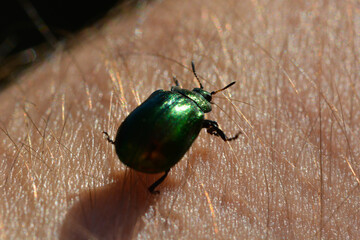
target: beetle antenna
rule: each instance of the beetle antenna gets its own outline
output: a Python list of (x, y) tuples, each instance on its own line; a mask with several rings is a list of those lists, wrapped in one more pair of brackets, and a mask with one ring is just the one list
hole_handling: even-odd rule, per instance
[(219, 90), (215, 91), (213, 91), (212, 90), (211, 95), (214, 95), (220, 92), (225, 90), (235, 84), (236, 82), (235, 81), (229, 84), (223, 88)]
[(191, 62), (192, 68), (192, 72), (193, 70), (194, 75), (196, 78), (199, 84), (201, 89), (203, 89), (203, 85), (201, 84), (200, 80), (197, 75), (195, 68), (195, 66), (194, 61)]
[(111, 144), (115, 144), (116, 143), (112, 140), (107, 132), (103, 131), (103, 134), (107, 137), (107, 141), (111, 143)]

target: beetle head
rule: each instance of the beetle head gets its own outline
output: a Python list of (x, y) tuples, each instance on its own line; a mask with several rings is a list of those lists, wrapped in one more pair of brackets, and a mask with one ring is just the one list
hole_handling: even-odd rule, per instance
[(194, 88), (192, 91), (197, 93), (201, 95), (201, 96), (205, 98), (206, 101), (211, 102), (212, 98), (212, 94), (211, 93), (207, 91), (202, 89), (203, 88)]
[[(196, 73), (195, 66), (194, 62), (192, 60), (191, 64), (192, 66), (192, 70), (194, 75), (198, 82), (200, 87), (198, 88), (194, 88), (193, 91), (200, 94), (202, 96), (209, 102), (211, 102), (212, 98), (212, 95), (214, 95), (232, 86), (236, 82), (233, 82), (229, 84), (223, 88), (219, 90), (210, 92), (203, 90), (203, 85), (202, 85), (200, 80)], [(174, 79), (177, 86), (178, 86), (178, 82), (175, 77)]]

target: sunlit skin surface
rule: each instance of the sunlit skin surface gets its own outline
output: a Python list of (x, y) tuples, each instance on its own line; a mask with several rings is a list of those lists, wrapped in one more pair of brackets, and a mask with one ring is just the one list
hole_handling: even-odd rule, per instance
[[(358, 1), (309, 1), (249, 0), (177, 1), (167, 0), (144, 6), (125, 16), (116, 16), (101, 27), (88, 29), (74, 38), (70, 49), (59, 46), (52, 57), (36, 65), (0, 95), (0, 239), (360, 239), (360, 198), (359, 181), (360, 151), (359, 18)], [(191, 60), (195, 61), (199, 75), (205, 89), (216, 90), (235, 80), (237, 84), (215, 97), (212, 111), (204, 118), (216, 120), (226, 133), (243, 132), (237, 141), (226, 143), (202, 131), (182, 160), (172, 169), (156, 197), (146, 190), (162, 174), (142, 174), (131, 170), (119, 161), (113, 146), (107, 142), (102, 133), (106, 129), (112, 137), (123, 120), (156, 89), (170, 89), (175, 74), (183, 88), (190, 89), (197, 85), (189, 66)]]

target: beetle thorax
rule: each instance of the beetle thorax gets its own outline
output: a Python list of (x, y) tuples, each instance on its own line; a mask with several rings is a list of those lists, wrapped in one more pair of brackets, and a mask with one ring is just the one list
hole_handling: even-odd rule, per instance
[(210, 112), (212, 109), (211, 102), (210, 104), (211, 98), (211, 94), (208, 92), (202, 89), (198, 88), (194, 88), (192, 91), (185, 89), (180, 88), (180, 87), (175, 86), (171, 88), (171, 91), (179, 93), (195, 102), (200, 109), (205, 113)]

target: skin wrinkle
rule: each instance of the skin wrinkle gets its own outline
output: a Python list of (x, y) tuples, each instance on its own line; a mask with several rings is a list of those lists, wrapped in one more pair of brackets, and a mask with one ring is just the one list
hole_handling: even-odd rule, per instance
[[(359, 138), (360, 107), (359, 62), (359, 14), (356, 1), (268, 1), (264, 0), (226, 1), (180, 1), (168, 0), (146, 4), (127, 15), (116, 15), (106, 21), (102, 28), (89, 28), (73, 37), (70, 49), (58, 46), (52, 57), (34, 66), (0, 95), (0, 239), (284, 239), (360, 239)], [(203, 130), (183, 159), (171, 170), (168, 177), (159, 187), (160, 195), (151, 196), (146, 188), (163, 174), (142, 174), (129, 169), (119, 161), (114, 149), (101, 134), (106, 130), (112, 137), (124, 118), (153, 92), (159, 89), (169, 90), (173, 84), (172, 76), (176, 75), (183, 88), (192, 89), (198, 86), (190, 67), (191, 60), (195, 61), (197, 73), (206, 90), (220, 89), (235, 80), (235, 85), (213, 98), (213, 109), (205, 118), (217, 121), (221, 129), (231, 136), (240, 130), (244, 133), (235, 141), (227, 143)]]

